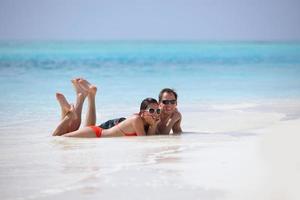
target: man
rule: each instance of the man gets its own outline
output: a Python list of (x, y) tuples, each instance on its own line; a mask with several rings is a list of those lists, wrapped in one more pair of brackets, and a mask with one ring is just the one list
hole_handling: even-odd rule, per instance
[(169, 88), (165, 88), (160, 91), (159, 96), (159, 106), (161, 110), (160, 119), (160, 120), (157, 125), (157, 134), (170, 134), (170, 133), (172, 129), (173, 134), (177, 134), (182, 132), (181, 125), (181, 121), (182, 117), (180, 112), (178, 112), (177, 107), (177, 93), (173, 90)]

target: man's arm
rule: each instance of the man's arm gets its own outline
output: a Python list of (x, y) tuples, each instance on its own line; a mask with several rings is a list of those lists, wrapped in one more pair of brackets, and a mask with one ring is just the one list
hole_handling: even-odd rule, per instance
[(181, 124), (181, 118), (180, 120), (176, 122), (172, 128), (173, 133), (175, 134), (182, 133)]
[(170, 133), (171, 130), (173, 125), (172, 120), (173, 119), (169, 118), (164, 122), (160, 121), (160, 122), (157, 127), (157, 134), (161, 134), (165, 135)]
[(180, 133), (182, 132), (181, 125), (181, 115), (177, 110), (167, 121), (165, 124), (160, 124), (159, 126), (158, 133), (161, 134), (170, 134), (170, 133), (172, 129), (173, 133)]
[(174, 124), (172, 128), (173, 133), (178, 134), (178, 133), (182, 133), (181, 122), (182, 118), (181, 113), (177, 112), (176, 114), (177, 116), (175, 117), (177, 120)]

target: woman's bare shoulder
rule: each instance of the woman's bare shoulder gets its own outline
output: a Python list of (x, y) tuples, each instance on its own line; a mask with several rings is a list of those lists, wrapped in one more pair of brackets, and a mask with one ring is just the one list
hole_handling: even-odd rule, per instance
[(140, 115), (136, 114), (133, 115), (127, 118), (129, 120), (132, 122), (143, 122), (143, 121)]

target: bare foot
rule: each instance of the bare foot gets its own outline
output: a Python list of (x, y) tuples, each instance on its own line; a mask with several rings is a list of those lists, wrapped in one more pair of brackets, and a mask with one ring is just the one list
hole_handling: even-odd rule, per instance
[(71, 80), (71, 81), (77, 94), (78, 95), (82, 95), (84, 98), (88, 95), (89, 91), (85, 88), (81, 86), (80, 81), (81, 79), (79, 78), (78, 78)]
[(66, 114), (71, 108), (71, 106), (67, 101), (64, 95), (60, 93), (56, 93), (56, 98), (58, 101), (60, 105), (62, 113), (62, 118), (64, 118)]
[(97, 87), (93, 85), (91, 85), (89, 89), (89, 95), (94, 95), (95, 96), (97, 91)]
[(97, 87), (91, 84), (86, 80), (84, 79), (80, 79), (79, 82), (80, 86), (86, 90), (88, 90), (88, 95), (92, 95), (95, 96), (97, 91)]

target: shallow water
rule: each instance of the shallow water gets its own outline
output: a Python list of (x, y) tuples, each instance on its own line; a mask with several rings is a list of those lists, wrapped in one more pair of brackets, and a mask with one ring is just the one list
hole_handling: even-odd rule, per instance
[(239, 195), (239, 190), (248, 188), (241, 184), (249, 173), (243, 174), (246, 170), (251, 169), (255, 183), (260, 184), (260, 174), (262, 169), (258, 167), (260, 160), (256, 151), (258, 138), (254, 136), (231, 136), (219, 134), (191, 133), (186, 133), (180, 136), (127, 137), (123, 138), (105, 138), (100, 140), (90, 139), (79, 139), (44, 137), (29, 138), (20, 136), (17, 143), (16, 138), (12, 137), (1, 142), (1, 181), (0, 185), (2, 199), (62, 199), (74, 197), (75, 199), (110, 198), (139, 199), (143, 197), (149, 199), (162, 197), (166, 199), (191, 198), (201, 197), (207, 199), (225, 198)]

